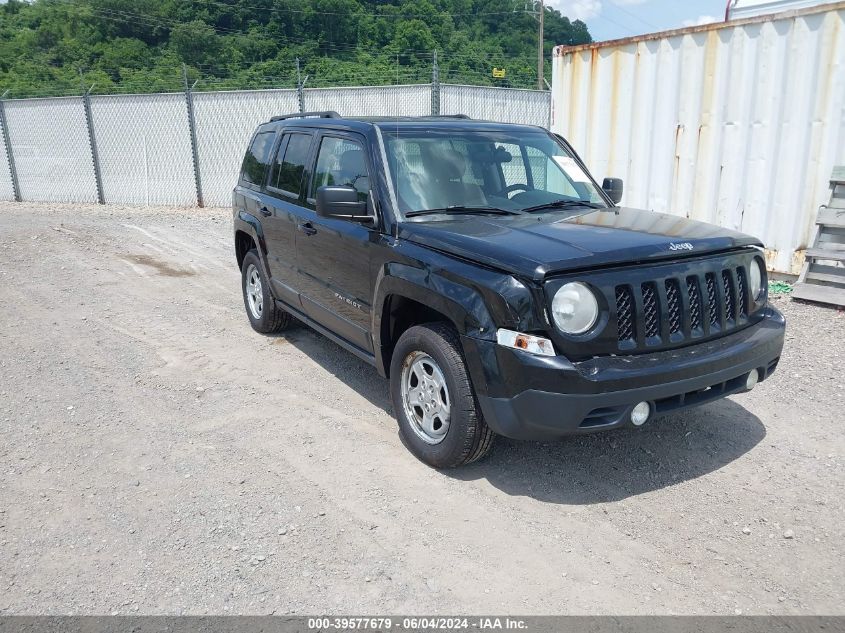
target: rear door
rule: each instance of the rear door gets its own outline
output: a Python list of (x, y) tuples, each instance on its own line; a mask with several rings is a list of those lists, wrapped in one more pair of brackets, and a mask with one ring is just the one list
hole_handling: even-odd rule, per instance
[(375, 217), (375, 203), (370, 185), (371, 162), (363, 136), (349, 132), (324, 131), (318, 135), (315, 145), (316, 158), (305, 201), (304, 220), (296, 234), (296, 249), (302, 287), (302, 309), (316, 321), (364, 351), (372, 353), (373, 347), (370, 333), (372, 292), (370, 267), (370, 254), (380, 238), (377, 219), (369, 225), (343, 220), (318, 217), (315, 210), (317, 188), (326, 185), (350, 185), (358, 191), (359, 200), (366, 201), (369, 212)]
[(260, 211), (263, 216), (268, 245), (271, 280), (276, 296), (295, 307), (300, 308), (301, 277), (298, 272), (295, 239), (296, 227), (302, 223), (305, 174), (305, 168), (311, 158), (313, 135), (311, 131), (284, 128), (271, 164)]

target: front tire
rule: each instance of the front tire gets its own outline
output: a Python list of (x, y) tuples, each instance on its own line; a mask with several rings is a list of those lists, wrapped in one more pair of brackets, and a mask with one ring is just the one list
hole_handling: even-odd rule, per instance
[(256, 250), (252, 249), (245, 256), (241, 266), (242, 274), (242, 291), (247, 315), (254, 330), (261, 333), (277, 333), (289, 327), (293, 319), (291, 315), (277, 306), (270, 292), (269, 283), (264, 274), (261, 262)]
[(394, 350), (391, 363), (390, 391), (403, 442), (419, 460), (438, 468), (451, 468), (461, 466), (483, 458), (492, 449), (494, 434), (482, 419), (461, 351), (458, 336), (452, 327), (442, 322), (410, 327), (400, 338)]

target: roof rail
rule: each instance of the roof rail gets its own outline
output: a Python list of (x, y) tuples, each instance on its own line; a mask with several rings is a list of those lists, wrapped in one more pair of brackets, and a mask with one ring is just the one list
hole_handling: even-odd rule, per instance
[(440, 118), (446, 118), (467, 119), (471, 119), (471, 117), (465, 114), (457, 113), (453, 114), (439, 115), (435, 115)]
[(336, 111), (312, 111), (313, 112), (290, 113), (292, 114), (279, 115), (271, 117), (270, 121), (273, 122), (295, 118), (305, 118), (309, 117), (322, 118), (342, 118)]

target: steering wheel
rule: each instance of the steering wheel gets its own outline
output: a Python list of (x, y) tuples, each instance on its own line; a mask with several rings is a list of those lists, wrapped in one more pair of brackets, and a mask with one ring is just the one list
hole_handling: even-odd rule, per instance
[(526, 184), (520, 183), (515, 183), (504, 188), (497, 192), (496, 191), (496, 195), (506, 197), (511, 193), (519, 190), (524, 191), (528, 191), (530, 187)]

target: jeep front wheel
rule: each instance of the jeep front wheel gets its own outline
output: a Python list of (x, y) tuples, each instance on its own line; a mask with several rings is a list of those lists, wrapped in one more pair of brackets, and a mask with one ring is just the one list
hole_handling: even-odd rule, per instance
[(391, 365), (391, 397), (404, 443), (421, 461), (439, 468), (457, 467), (477, 460), (485, 456), (492, 447), (494, 434), (485, 423), (478, 408), (461, 351), (458, 336), (454, 329), (442, 322), (410, 327), (400, 338), (394, 350)]

